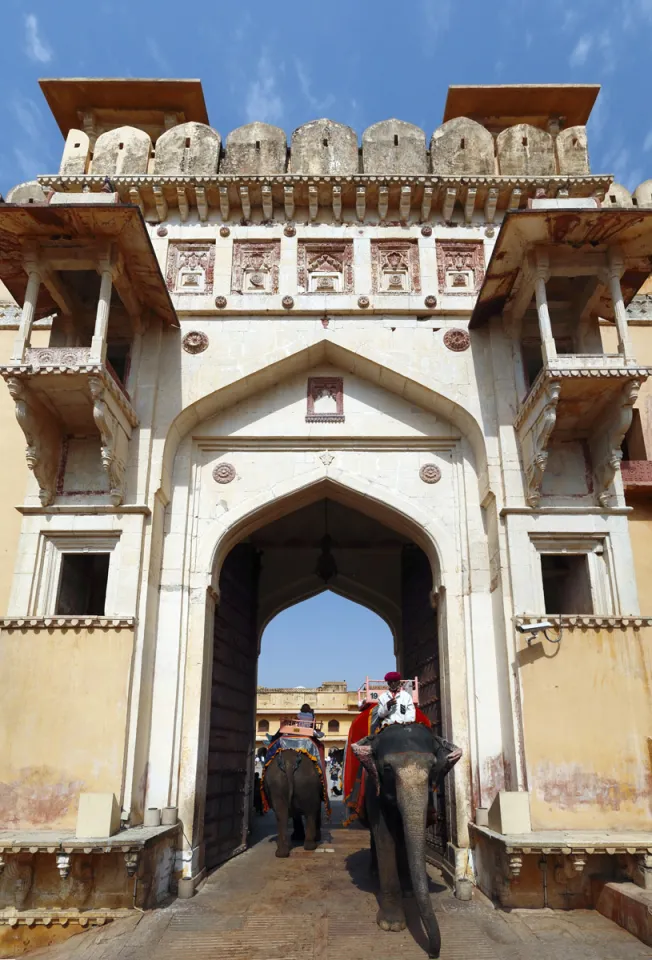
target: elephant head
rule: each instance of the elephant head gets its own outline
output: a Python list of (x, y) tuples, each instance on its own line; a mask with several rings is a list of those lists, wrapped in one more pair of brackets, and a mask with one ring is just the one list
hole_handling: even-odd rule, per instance
[(433, 786), (442, 786), (444, 777), (461, 757), (462, 751), (449, 742), (437, 736), (423, 724), (393, 724), (386, 727), (366, 745), (352, 748), (368, 772), (385, 818), (390, 823), (396, 810), (400, 815), (413, 890), (429, 941), (429, 955), (439, 957), (440, 943), (439, 928), (429, 896), (426, 868), (426, 829), (429, 795)]

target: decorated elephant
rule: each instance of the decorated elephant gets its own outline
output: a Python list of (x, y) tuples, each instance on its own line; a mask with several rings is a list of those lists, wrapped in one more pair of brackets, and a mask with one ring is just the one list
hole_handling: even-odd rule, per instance
[(434, 786), (442, 787), (444, 777), (461, 757), (463, 751), (434, 734), (430, 728), (420, 723), (386, 725), (369, 743), (353, 745), (352, 749), (367, 771), (368, 777), (364, 797), (366, 817), (372, 833), (372, 849), (375, 853), (380, 889), (380, 907), (376, 920), (382, 929), (396, 931), (405, 929), (406, 923), (402, 900), (404, 890), (412, 889), (428, 939), (428, 956), (436, 958), (440, 956), (441, 938), (439, 928), (429, 895), (426, 867), (426, 829), (430, 796)]
[[(316, 849), (321, 839), (321, 811), (322, 799), (326, 799), (324, 792), (325, 781), (319, 758), (298, 749), (279, 748), (265, 765), (264, 788), (266, 797), (275, 814), (277, 823), (277, 858), (289, 857), (288, 819), (292, 816), (294, 825), (292, 840), (303, 844), (305, 850), (311, 851)], [(305, 817), (305, 830), (303, 822)]]

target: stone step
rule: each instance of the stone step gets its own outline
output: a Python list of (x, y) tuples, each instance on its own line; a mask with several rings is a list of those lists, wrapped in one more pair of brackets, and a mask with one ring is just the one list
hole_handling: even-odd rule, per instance
[(616, 923), (647, 945), (652, 946), (652, 891), (647, 891), (631, 882), (608, 882), (603, 886), (596, 903), (596, 908), (602, 915)]

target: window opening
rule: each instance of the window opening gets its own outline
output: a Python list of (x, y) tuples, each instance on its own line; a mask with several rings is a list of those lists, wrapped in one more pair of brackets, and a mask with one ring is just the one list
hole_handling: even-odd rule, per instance
[(260, 151), (260, 141), (257, 140), (255, 143), (255, 147), (256, 151)]
[(594, 613), (587, 554), (541, 554), (541, 560), (545, 613), (550, 615), (569, 614), (587, 615)]
[(460, 142), (460, 149), (464, 150), (465, 148), (465, 138), (462, 138)]
[(63, 553), (61, 559), (61, 567), (55, 615), (104, 616), (110, 557), (110, 553)]
[(527, 146), (528, 144), (528, 139), (527, 137), (523, 137), (522, 140), (522, 144), (523, 146)]
[(323, 139), (323, 145), (324, 147), (328, 147), (328, 141), (327, 139)]
[(265, 733), (269, 732), (270, 726), (269, 721), (265, 719), (258, 720), (258, 726), (257, 728), (259, 733)]
[(330, 720), (328, 723), (328, 733), (339, 733), (340, 729), (340, 725), (338, 720)]
[(76, 149), (80, 148), (81, 144), (79, 143), (75, 143), (74, 146), (75, 150)]
[(106, 356), (107, 366), (121, 384), (125, 385), (129, 369), (130, 349), (128, 344), (113, 343), (108, 343)]
[(123, 150), (124, 146), (124, 143), (120, 142), (122, 143), (119, 143), (119, 150)]
[(398, 147), (399, 141), (398, 135), (394, 135), (394, 145)]
[(185, 141), (185, 147), (186, 149), (190, 148), (191, 144), (191, 140), (189, 136)]

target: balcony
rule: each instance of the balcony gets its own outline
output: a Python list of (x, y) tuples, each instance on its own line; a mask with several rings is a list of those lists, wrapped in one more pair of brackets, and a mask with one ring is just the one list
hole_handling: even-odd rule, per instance
[[(16, 417), (25, 435), (27, 463), (37, 479), (41, 504), (48, 507), (57, 495), (57, 483), (67, 437), (98, 437), (102, 467), (108, 481), (107, 495), (114, 506), (122, 504), (125, 495), (124, 482), (129, 440), (139, 421), (124, 382), (132, 346), (150, 321), (176, 326), (176, 317), (140, 211), (106, 195), (103, 204), (81, 194), (74, 203), (25, 207), (6, 205), (0, 209), (0, 277), (23, 308), (11, 358), (0, 370), (14, 400)], [(33, 321), (54, 314), (50, 346), (36, 349), (30, 343)]]
[(599, 503), (606, 507), (612, 484), (622, 457), (621, 445), (631, 422), (632, 412), (641, 385), (651, 373), (650, 369), (626, 363), (621, 355), (564, 355), (544, 364), (517, 415), (514, 425), (520, 444), (527, 484), (527, 503), (534, 508), (539, 502), (543, 477), (548, 457), (548, 447), (553, 434), (558, 441), (586, 438), (590, 449)]
[[(597, 200), (562, 200), (533, 200), (530, 209), (505, 217), (469, 327), (479, 327), (491, 320), (500, 321), (506, 333), (521, 349), (522, 365), (516, 364), (515, 379), (522, 400), (514, 424), (520, 447), (527, 488), (526, 501), (532, 507), (538, 507), (550, 442), (583, 441), (590, 452), (597, 500), (602, 507), (608, 506), (622, 455), (621, 446), (632, 419), (632, 412), (641, 384), (651, 371), (635, 362), (625, 307), (647, 278), (652, 250), (652, 211), (601, 209)], [(598, 320), (613, 320), (618, 336), (618, 354), (603, 354)]]
[(100, 433), (102, 466), (108, 477), (109, 497), (113, 506), (118, 506), (124, 499), (124, 477), (129, 441), (138, 420), (127, 393), (108, 363), (92, 361), (89, 347), (26, 348), (24, 360), (0, 366), (0, 374), (5, 380), (16, 405), (16, 417), (27, 438), (27, 462), (39, 484), (39, 497), (43, 506), (50, 505), (55, 498), (63, 441), (69, 435), (84, 436)]

